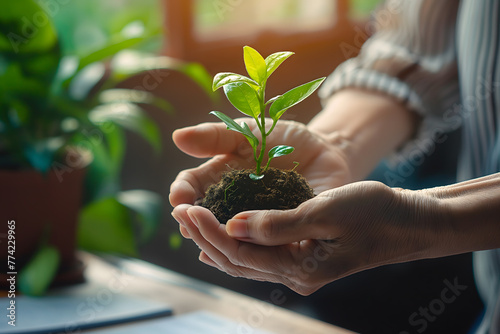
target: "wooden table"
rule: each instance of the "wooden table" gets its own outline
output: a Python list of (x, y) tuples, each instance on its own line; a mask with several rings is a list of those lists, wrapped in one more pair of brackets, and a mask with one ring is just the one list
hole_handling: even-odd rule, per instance
[(269, 301), (262, 301), (198, 280), (180, 274), (136, 259), (125, 259), (117, 257), (100, 257), (87, 253), (81, 253), (82, 259), (87, 264), (86, 273), (87, 281), (99, 284), (116, 292), (167, 303), (172, 305), (174, 316), (200, 310), (206, 310), (259, 330), (266, 330), (277, 334), (281, 333), (286, 334), (300, 333), (315, 334), (346, 334), (351, 332), (317, 320), (285, 309), (279, 306), (285, 298), (283, 290), (277, 289), (270, 294)]

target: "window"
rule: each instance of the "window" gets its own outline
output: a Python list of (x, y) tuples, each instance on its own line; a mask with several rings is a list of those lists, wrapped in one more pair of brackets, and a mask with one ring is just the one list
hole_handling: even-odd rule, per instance
[(363, 24), (380, 0), (184, 0), (165, 0), (167, 9), (166, 22), (168, 40), (167, 51), (170, 55), (189, 60), (200, 61), (209, 66), (225, 59), (230, 59), (240, 54), (242, 45), (248, 44), (263, 52), (290, 49), (298, 53), (305, 49), (318, 51), (326, 48), (333, 52), (332, 46), (337, 45), (343, 41), (354, 40), (354, 26)]
[(292, 49), (296, 50), (303, 44), (313, 45), (321, 41), (336, 39), (344, 32), (347, 25), (343, 22), (347, 17), (347, 0), (192, 0), (166, 0), (167, 8), (166, 22), (168, 38), (167, 50), (169, 54), (189, 60), (199, 60), (210, 61), (221, 55), (221, 51), (234, 55), (241, 50), (242, 45), (249, 44), (260, 50)]
[(335, 17), (335, 1), (327, 0), (273, 0), (233, 1), (233, 4), (207, 0), (194, 0), (194, 33), (199, 39), (204, 40), (217, 36), (232, 37), (253, 35), (259, 32), (268, 30), (292, 32), (309, 31), (317, 31), (327, 29), (333, 26)]

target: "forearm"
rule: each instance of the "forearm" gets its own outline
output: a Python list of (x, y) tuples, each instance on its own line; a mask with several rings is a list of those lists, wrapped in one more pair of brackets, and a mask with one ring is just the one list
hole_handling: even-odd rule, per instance
[(452, 254), (489, 249), (500, 248), (500, 173), (496, 173), (491, 175), (463, 182), (448, 186), (435, 188), (429, 190), (433, 195), (439, 198), (450, 218), (451, 224), (451, 229), (443, 243), (447, 250), (448, 255)]
[(392, 152), (413, 135), (418, 121), (416, 114), (408, 110), (401, 104), (389, 97), (380, 93), (348, 88), (333, 95), (322, 112), (317, 115), (308, 125), (311, 130), (323, 134), (334, 145), (338, 145), (345, 151), (351, 171), (353, 181), (361, 180), (372, 170), (381, 159)]

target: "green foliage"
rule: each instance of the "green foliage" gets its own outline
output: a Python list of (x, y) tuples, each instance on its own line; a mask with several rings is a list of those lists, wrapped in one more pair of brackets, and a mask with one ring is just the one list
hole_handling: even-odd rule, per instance
[(225, 85), (224, 90), (225, 94), (234, 107), (243, 113), (247, 115), (255, 118), (259, 116), (261, 111), (259, 97), (254, 89), (253, 89), (246, 83), (239, 82)]
[[(212, 97), (212, 79), (201, 65), (141, 51), (143, 45), (160, 38), (161, 30), (147, 27), (140, 33), (128, 34), (114, 33), (96, 48), (72, 48), (72, 52), (63, 53), (60, 37), (53, 24), (51, 15), (34, 0), (5, 1), (0, 12), (0, 169), (34, 169), (44, 174), (49, 172), (83, 167), (65, 166), (64, 155), (69, 148), (92, 155), (92, 161), (87, 168), (85, 183), (84, 206), (80, 213), (78, 236), (79, 245), (84, 249), (124, 253), (130, 255), (137, 255), (137, 242), (144, 242), (153, 235), (160, 218), (161, 201), (157, 194), (144, 190), (120, 191), (120, 175), (125, 149), (125, 130), (135, 132), (149, 143), (157, 153), (161, 151), (160, 132), (157, 125), (144, 109), (145, 104), (171, 114), (173, 106), (149, 91), (160, 84), (170, 71), (179, 71), (197, 83)], [(55, 250), (47, 246), (38, 252), (24, 274), (26, 290), (38, 294), (47, 287), (45, 278), (56, 261)], [(141, 73), (150, 76), (149, 85), (132, 89), (115, 88), (120, 82)], [(70, 12), (76, 15), (75, 4), (61, 6), (56, 16), (61, 17)], [(35, 282), (33, 278), (36, 272), (40, 272), (40, 281)], [(120, 20), (119, 29), (127, 26), (126, 20)], [(72, 24), (71, 20), (66, 22), (65, 27)]]
[(30, 260), (19, 274), (18, 284), (20, 292), (27, 295), (38, 296), (42, 295), (50, 285), (57, 272), (60, 260), (60, 255), (58, 251), (55, 247), (48, 245), (42, 245), (40, 248)]
[(78, 227), (78, 244), (81, 248), (92, 251), (103, 252), (118, 253), (133, 256), (137, 256), (137, 250), (132, 227), (132, 222), (127, 207), (122, 204), (114, 197), (108, 197), (93, 202), (85, 207), (80, 214), (80, 221)]
[(289, 57), (295, 53), (292, 52), (278, 52), (269, 56), (265, 59), (267, 72), (267, 77), (268, 77)]
[(244, 50), (244, 61), (246, 69), (250, 77), (254, 80), (260, 85), (267, 79), (267, 73), (266, 62), (264, 58), (254, 49), (245, 45)]
[(324, 80), (324, 78), (320, 78), (292, 89), (284, 94), (277, 97), (273, 102), (269, 110), (269, 114), (272, 119), (277, 121), (281, 117), (285, 111), (306, 99), (308, 97), (315, 91)]
[(243, 121), (241, 125), (238, 124), (228, 116), (218, 111), (213, 111), (209, 113), (214, 115), (224, 122), (226, 125), (228, 130), (236, 131), (244, 135), (250, 143), (254, 150), (258, 145), (259, 142), (256, 136), (252, 132), (249, 128), (248, 124), (244, 123)]
[(273, 147), (268, 153), (270, 159), (290, 154), (291, 153), (294, 151), (294, 148), (290, 146), (283, 145), (280, 145)]
[[(54, 24), (58, 32), (65, 54), (73, 54), (80, 55), (87, 54), (89, 50), (99, 49), (113, 39), (118, 40), (124, 36), (130, 37), (147, 34), (159, 30), (163, 25), (163, 12), (158, 10), (161, 0), (110, 0), (104, 1), (100, 0), (60, 1), (46, 1), (42, 1), (53, 16)], [(141, 49), (153, 52), (161, 47), (162, 36), (158, 36), (141, 44)]]
[(253, 80), (245, 76), (229, 72), (222, 72), (217, 74), (216, 74), (214, 78), (212, 88), (214, 91), (227, 84), (234, 83), (246, 83), (252, 86), (257, 87), (259, 86), (259, 84)]
[(140, 238), (142, 242), (149, 240), (154, 234), (159, 224), (161, 213), (161, 197), (155, 193), (143, 190), (130, 190), (126, 191), (123, 191), (118, 194), (117, 198), (120, 203), (135, 213), (137, 218), (136, 221), (142, 225), (140, 229), (142, 232)]
[[(259, 52), (248, 46), (244, 46), (244, 61), (249, 77), (243, 75), (227, 72), (218, 73), (214, 76), (212, 87), (214, 91), (222, 87), (226, 96), (233, 106), (244, 114), (251, 117), (255, 120), (261, 135), (260, 141), (252, 132), (245, 122), (238, 124), (228, 116), (218, 111), (212, 111), (211, 113), (225, 123), (228, 129), (243, 134), (251, 145), (256, 163), (256, 172), (249, 175), (254, 181), (262, 178), (264, 173), (268, 168), (272, 159), (292, 153), (294, 148), (290, 146), (280, 145), (273, 147), (268, 153), (268, 161), (263, 169), (262, 164), (266, 147), (266, 139), (273, 131), (278, 121), (287, 110), (301, 102), (312, 94), (326, 78), (320, 78), (294, 88), (283, 94), (272, 98), (265, 102), (265, 92), (267, 80), (283, 62), (291, 56), (294, 52), (276, 52), (264, 59)], [(273, 122), (270, 129), (266, 132), (266, 125), (265, 110), (270, 104), (269, 115)]]

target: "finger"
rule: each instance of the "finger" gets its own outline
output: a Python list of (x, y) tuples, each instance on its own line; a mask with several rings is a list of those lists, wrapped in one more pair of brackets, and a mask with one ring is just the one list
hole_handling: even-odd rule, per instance
[[(235, 277), (244, 277), (261, 281), (267, 281), (281, 283), (300, 294), (307, 295), (317, 290), (323, 283), (318, 285), (311, 274), (308, 265), (304, 260), (314, 258), (311, 249), (317, 249), (310, 247), (315, 241), (308, 241), (285, 246), (273, 247), (267, 247), (249, 244), (241, 242), (242, 246), (249, 246), (248, 248), (240, 247), (241, 251), (237, 252), (241, 258), (251, 258), (258, 261), (259, 264), (266, 263), (271, 267), (263, 266), (259, 268), (253, 268), (246, 265), (239, 265), (234, 263), (236, 258), (231, 258), (222, 250), (220, 251), (211, 244), (200, 231), (206, 229), (202, 226), (207, 225), (207, 220), (200, 224), (202, 216), (199, 212), (204, 212), (211, 216), (211, 214), (208, 210), (198, 207), (190, 207), (188, 210), (188, 215), (193, 221), (187, 223), (186, 227), (193, 239), (202, 250), (205, 255), (200, 254), (200, 260), (204, 261), (208, 264)], [(292, 259), (285, 264), (285, 270), (280, 270), (279, 266), (272, 261), (281, 258), (290, 257)], [(286, 250), (286, 254), (272, 254), (275, 249)], [(225, 232), (222, 228), (213, 226), (220, 231)], [(199, 230), (194, 223), (196, 220)], [(318, 253), (319, 257), (325, 255)], [(230, 240), (224, 240), (224, 244)], [(267, 269), (262, 271), (260, 268)]]
[(179, 149), (192, 156), (200, 158), (212, 157), (218, 154), (223, 154), (235, 152), (240, 144), (244, 141), (244, 137), (239, 133), (232, 131), (228, 131), (226, 125), (223, 123), (203, 123), (198, 125), (175, 130), (172, 136), (174, 142)]
[(192, 237), (193, 240), (204, 253), (220, 268), (228, 268), (227, 272), (234, 276), (239, 276), (239, 272), (236, 270), (236, 266), (232, 265), (230, 261), (220, 250), (215, 247), (203, 237), (199, 229), (193, 222), (192, 217), (189, 217), (189, 221), (186, 226), (188, 231)]
[(220, 270), (220, 268), (215, 261), (214, 261), (203, 251), (201, 251), (199, 256), (199, 260), (204, 263), (208, 265), (216, 268)]
[[(293, 289), (297, 286), (297, 284), (285, 276), (268, 273), (264, 273), (253, 269), (248, 268), (238, 267), (237, 269), (242, 275), (238, 277), (243, 277), (254, 280), (261, 281), (277, 283), (283, 284)], [(203, 251), (201, 251), (198, 259), (202, 262), (219, 270), (227, 273), (224, 268), (221, 267), (214, 261)]]
[[(189, 238), (193, 240), (202, 251), (199, 258), (203, 262), (220, 270), (224, 271), (233, 276), (241, 277), (244, 276), (244, 268), (240, 268), (231, 264), (229, 260), (219, 251), (203, 238), (197, 227), (193, 223), (187, 214), (187, 209), (191, 206), (187, 205), (180, 205), (173, 210), (172, 215), (180, 224), (180, 231), (183, 236), (189, 236)], [(212, 260), (213, 257), (216, 261)]]
[[(235, 265), (220, 251), (208, 242), (201, 234), (199, 230), (193, 222), (188, 219), (186, 225), (186, 229), (198, 247), (202, 250), (199, 257), (200, 261), (201, 261), (226, 273), (234, 277), (245, 277), (250, 278), (250, 273), (251, 269), (236, 265)], [(262, 274), (257, 276), (264, 279)], [(268, 275), (268, 279), (270, 279), (272, 275)]]
[(331, 232), (334, 227), (331, 222), (332, 216), (328, 214), (328, 200), (323, 196), (319, 196), (303, 203), (298, 208), (290, 210), (260, 210), (243, 212), (237, 214), (226, 223), (226, 230), (228, 235), (239, 240), (267, 246), (283, 245), (304, 240), (313, 239), (333, 239), (334, 237)]
[(183, 237), (187, 239), (191, 239), (191, 237), (189, 233), (185, 227), (181, 225), (179, 227), (180, 232)]
[(189, 204), (193, 205), (197, 199), (203, 197), (203, 188), (199, 183), (197, 178), (188, 170), (181, 172), (170, 186), (169, 201), (172, 206), (175, 207), (181, 204)]
[(171, 214), (174, 219), (179, 223), (179, 229), (181, 234), (184, 238), (191, 239), (189, 232), (186, 227), (186, 220), (189, 220), (189, 217), (187, 215), (187, 209), (191, 206), (187, 204), (183, 204), (174, 208), (174, 209)]
[[(295, 262), (295, 255), (300, 252), (300, 246), (296, 244), (273, 247), (266, 247), (239, 241), (229, 236), (226, 231), (225, 225), (219, 223), (210, 211), (201, 207), (189, 207), (187, 213), (192, 222), (197, 226), (203, 240), (201, 240), (202, 244), (198, 244), (207, 254), (209, 257), (222, 267), (229, 266), (228, 261), (232, 264), (239, 267), (245, 267), (267, 273), (282, 275), (286, 274)], [(188, 228), (192, 238), (198, 243), (192, 231)]]

